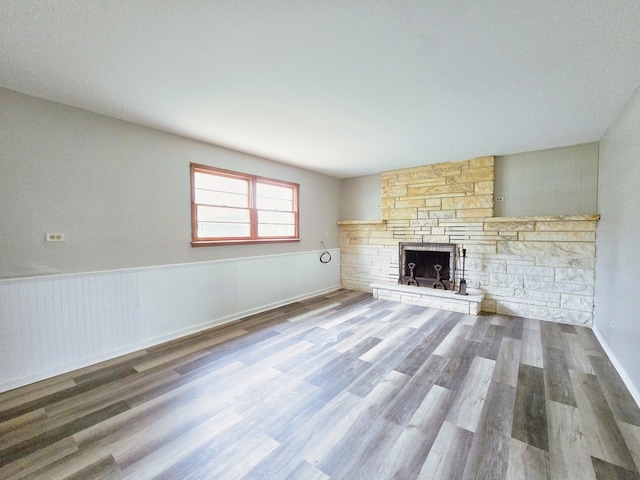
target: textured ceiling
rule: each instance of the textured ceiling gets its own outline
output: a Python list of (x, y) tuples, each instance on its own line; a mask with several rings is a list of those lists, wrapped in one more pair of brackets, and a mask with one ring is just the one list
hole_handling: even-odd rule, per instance
[(639, 0), (572, 1), (540, 0), (519, 3), (512, 0), (465, 1), (289, 0), (261, 2), (253, 0), (110, 1), (14, 0), (0, 3), (0, 85), (7, 88), (339, 177), (350, 177), (405, 167), (493, 154), (500, 155), (598, 141), (640, 84), (640, 4)]

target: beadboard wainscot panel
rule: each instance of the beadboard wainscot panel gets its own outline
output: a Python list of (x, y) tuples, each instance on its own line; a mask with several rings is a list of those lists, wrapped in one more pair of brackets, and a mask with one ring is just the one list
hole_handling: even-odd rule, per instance
[(321, 251), (316, 251), (124, 270), (0, 280), (0, 391), (4, 391), (154, 345), (279, 306), (340, 288), (340, 249), (330, 249), (332, 260), (328, 263), (320, 263)]

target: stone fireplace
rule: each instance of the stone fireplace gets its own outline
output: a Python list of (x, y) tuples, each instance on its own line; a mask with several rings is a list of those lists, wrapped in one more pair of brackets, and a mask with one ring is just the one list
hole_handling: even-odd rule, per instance
[(444, 290), (455, 290), (456, 246), (451, 244), (433, 243), (399, 242), (399, 276), (398, 280), (399, 284), (436, 288), (440, 288)]
[[(481, 299), (481, 309), (488, 312), (520, 316), (569, 324), (591, 326), (593, 319), (593, 303), (595, 276), (595, 237), (598, 215), (537, 216), (529, 217), (494, 217), (493, 202), (494, 157), (483, 157), (469, 160), (431, 165), (382, 173), (382, 221), (340, 221), (341, 281), (343, 288), (372, 292), (381, 298), (417, 303), (416, 298), (426, 291), (435, 292), (439, 302), (458, 302), (462, 296), (450, 291), (420, 288), (397, 282), (409, 275), (398, 252), (401, 244), (441, 244), (453, 249), (465, 247), (467, 253), (465, 277), (469, 294)], [(454, 260), (454, 271), (449, 273), (456, 289), (460, 271), (456, 274)], [(394, 286), (391, 290), (380, 286)]]

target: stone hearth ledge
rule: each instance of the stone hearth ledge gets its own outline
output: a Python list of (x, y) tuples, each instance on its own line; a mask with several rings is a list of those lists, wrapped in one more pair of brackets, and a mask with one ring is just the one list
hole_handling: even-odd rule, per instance
[(481, 305), (484, 295), (480, 294), (458, 295), (453, 291), (436, 289), (431, 288), (387, 283), (372, 283), (373, 297), (377, 299), (388, 300), (408, 304), (434, 308), (467, 314), (476, 315), (480, 313), (481, 309)]

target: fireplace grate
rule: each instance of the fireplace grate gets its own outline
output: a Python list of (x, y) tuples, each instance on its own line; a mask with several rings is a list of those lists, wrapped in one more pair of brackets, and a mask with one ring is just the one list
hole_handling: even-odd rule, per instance
[(412, 285), (450, 290), (455, 289), (456, 245), (436, 243), (415, 243), (401, 242), (399, 246), (399, 284)]

